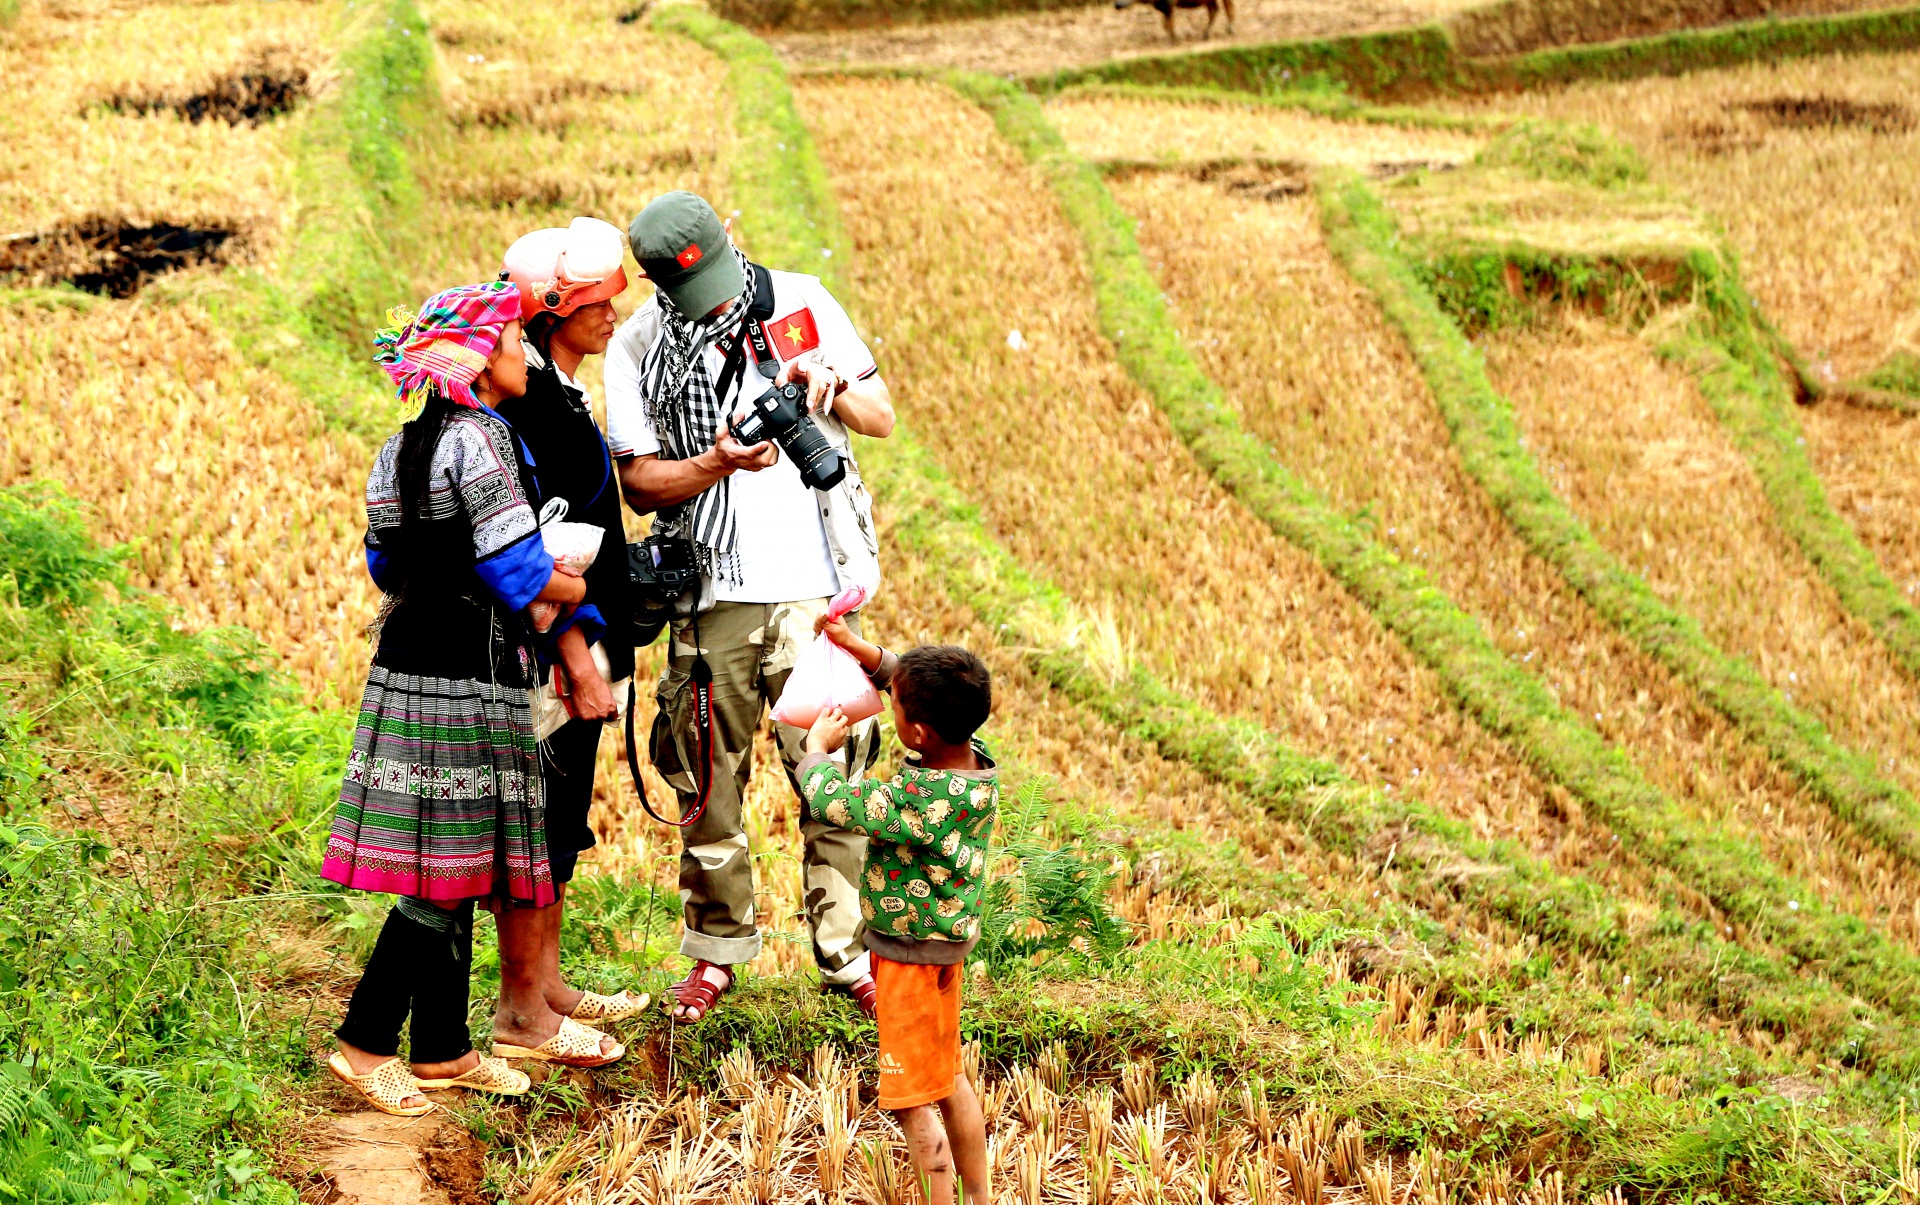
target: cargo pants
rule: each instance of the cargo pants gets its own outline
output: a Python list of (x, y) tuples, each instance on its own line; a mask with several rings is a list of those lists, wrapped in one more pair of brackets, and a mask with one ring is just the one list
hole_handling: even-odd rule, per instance
[[(668, 665), (657, 689), (658, 712), (650, 739), (653, 765), (678, 793), (683, 817), (696, 803), (701, 777), (692, 673), (696, 619), (699, 645), (712, 672), (713, 765), (706, 812), (683, 831), (679, 878), (684, 920), (681, 954), (729, 967), (757, 957), (762, 945), (754, 904), (753, 872), (743, 806), (752, 764), (753, 737), (763, 714), (780, 694), (800, 652), (814, 640), (813, 625), (828, 599), (775, 604), (718, 602), (706, 613), (672, 623)], [(815, 957), (825, 984), (848, 985), (868, 973), (858, 886), (865, 858), (865, 838), (806, 818), (802, 802), (804, 904)], [(856, 724), (837, 760), (856, 778), (878, 759), (879, 730), (876, 719)], [(804, 754), (805, 730), (774, 722), (780, 757), (797, 796), (800, 788), (793, 769)]]

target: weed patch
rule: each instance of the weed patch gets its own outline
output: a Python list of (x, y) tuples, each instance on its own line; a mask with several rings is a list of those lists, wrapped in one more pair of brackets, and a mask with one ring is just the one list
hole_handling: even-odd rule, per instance
[(157, 276), (202, 265), (226, 263), (246, 245), (232, 229), (171, 224), (133, 225), (97, 216), (41, 232), (13, 236), (0, 245), (0, 275), (19, 286), (44, 287), (63, 285), (116, 298), (128, 298)]
[[(342, 754), (343, 727), (292, 704), (290, 684), (266, 667), (259, 644), (239, 632), (179, 632), (174, 612), (150, 597), (127, 593), (106, 601), (89, 575), (112, 572), (115, 555), (90, 545), (79, 509), (56, 490), (38, 485), (0, 490), (0, 577), (18, 588), (0, 603), (0, 665), (11, 686), (0, 737), (0, 873), (9, 893), (0, 931), (0, 1177), (18, 1200), (173, 1200), (292, 1203), (292, 1193), (268, 1173), (275, 1136), (286, 1122), (272, 1088), (306, 1061), (305, 1017), (285, 1003), (301, 994), (299, 969), (279, 965), (254, 937), (265, 924), (287, 924), (287, 887), (311, 883), (312, 825), (330, 801), (326, 773)], [(139, 801), (133, 808), (101, 795), (109, 785)], [(107, 833), (79, 829), (81, 819), (103, 820)]]

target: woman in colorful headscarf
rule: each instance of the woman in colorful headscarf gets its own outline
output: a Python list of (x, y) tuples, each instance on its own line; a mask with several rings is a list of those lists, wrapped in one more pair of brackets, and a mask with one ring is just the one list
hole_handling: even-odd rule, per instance
[(616, 326), (613, 302), (626, 288), (624, 233), (608, 222), (580, 216), (568, 227), (537, 230), (515, 241), (504, 256), (502, 277), (517, 287), (526, 337), (528, 389), (498, 406), (534, 457), (536, 482), (547, 505), (564, 500), (567, 520), (600, 528), (600, 549), (584, 576), (587, 595), (576, 622), (555, 639), (542, 671), (547, 686), (536, 715), (541, 741), (547, 846), (558, 900), (552, 907), (518, 914), (501, 927), (502, 979), (536, 984), (551, 1009), (596, 1025), (624, 1020), (645, 1008), (649, 997), (624, 990), (611, 996), (570, 988), (561, 975), (559, 954), (564, 896), (581, 853), (598, 843), (589, 821), (601, 737), (606, 722), (616, 719), (634, 668), (634, 641), (626, 599), (627, 571), (619, 482), (585, 388), (575, 379), (585, 358), (604, 352)]
[[(502, 1000), (518, 1026), (497, 1026), (493, 1058), (474, 1052), (466, 1023), (474, 902), (500, 909), (545, 907), (555, 899), (545, 840), (541, 779), (529, 695), (536, 656), (524, 609), (537, 599), (575, 606), (586, 594), (582, 580), (557, 569), (540, 536), (530, 467), (513, 431), (492, 407), (527, 388), (517, 290), (500, 282), (447, 289), (376, 337), (376, 360), (422, 413), (384, 444), (368, 477), (368, 569), (387, 597), (322, 873), (350, 888), (398, 895), (339, 1030), (330, 1069), (384, 1112), (411, 1117), (432, 1109), (422, 1090), (458, 1086), (506, 1094), (525, 1093), (529, 1080), (498, 1056), (534, 1057), (579, 1066), (599, 1066), (625, 1053), (617, 1042), (530, 999)], [(401, 1026), (411, 1016), (410, 1066), (397, 1059)]]

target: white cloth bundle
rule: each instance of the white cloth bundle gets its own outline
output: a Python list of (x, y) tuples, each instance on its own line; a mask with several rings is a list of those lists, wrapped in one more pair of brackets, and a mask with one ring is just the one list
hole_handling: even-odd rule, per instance
[[(556, 568), (579, 577), (594, 563), (604, 538), (604, 531), (596, 525), (563, 521), (569, 506), (564, 498), (554, 498), (543, 507), (540, 518), (542, 539), (545, 549), (554, 559)], [(536, 632), (549, 631), (560, 612), (562, 603), (548, 601), (535, 601), (529, 605), (528, 612)]]

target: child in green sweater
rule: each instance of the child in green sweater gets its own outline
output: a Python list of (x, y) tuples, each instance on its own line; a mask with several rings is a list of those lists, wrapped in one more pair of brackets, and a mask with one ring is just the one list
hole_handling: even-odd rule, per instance
[(895, 1112), (932, 1205), (953, 1201), (955, 1170), (961, 1175), (969, 1205), (991, 1203), (984, 1118), (961, 1062), (959, 1015), (962, 962), (979, 939), (982, 891), (987, 877), (987, 845), (997, 812), (998, 788), (994, 763), (974, 734), (991, 711), (990, 673), (977, 656), (958, 646), (921, 646), (897, 657), (854, 634), (843, 620), (820, 620), (819, 628), (858, 660), (878, 688), (892, 691), (896, 736), (912, 752), (892, 780), (851, 782), (832, 760), (851, 724), (838, 708), (822, 715), (812, 728), (797, 772), (811, 819), (869, 837), (860, 901), (877, 995), (881, 1106)]

